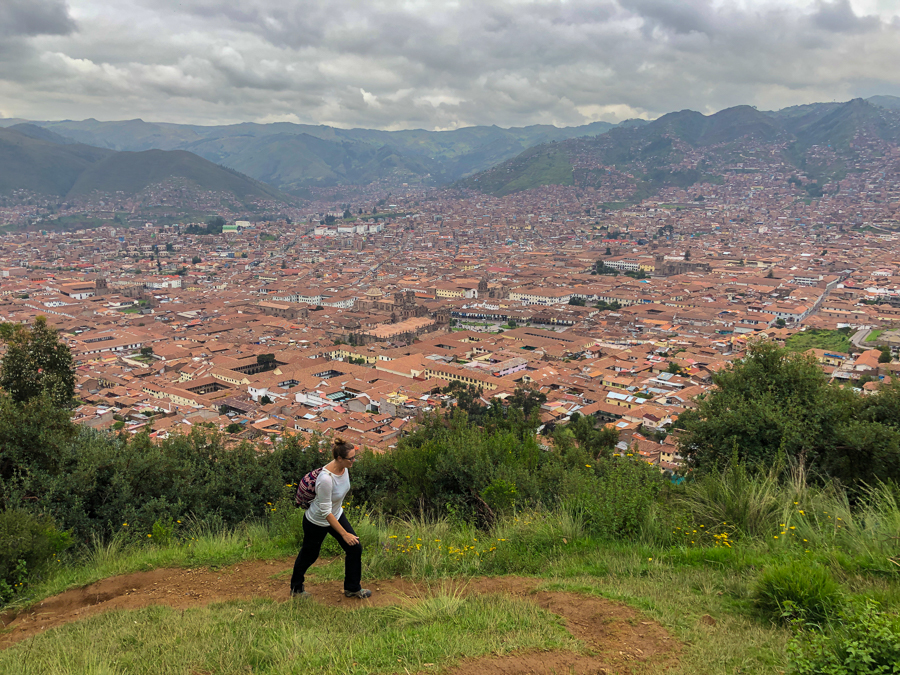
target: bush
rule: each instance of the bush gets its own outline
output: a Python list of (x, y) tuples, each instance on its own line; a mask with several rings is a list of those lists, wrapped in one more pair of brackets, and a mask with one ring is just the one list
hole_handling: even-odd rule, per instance
[(694, 522), (707, 528), (717, 528), (720, 524), (727, 523), (734, 527), (739, 535), (754, 537), (770, 534), (786, 500), (775, 471), (753, 475), (741, 464), (733, 461), (720, 473), (707, 474), (688, 484), (679, 502), (689, 513)]
[(635, 537), (641, 533), (652, 506), (666, 480), (656, 467), (628, 458), (612, 458), (603, 460), (596, 460), (594, 467), (599, 475), (581, 482), (572, 495), (566, 499), (566, 504), (571, 512), (584, 522), (586, 529), (590, 534), (604, 538)]
[(0, 513), (0, 601), (6, 602), (27, 583), (28, 578), (38, 572), (58, 554), (65, 550), (72, 543), (68, 533), (59, 531), (50, 517), (45, 515), (34, 515), (22, 510), (8, 510)]
[(867, 599), (865, 604), (852, 607), (841, 613), (841, 622), (829, 633), (802, 628), (788, 646), (790, 661), (791, 675), (879, 675), (900, 672), (900, 617), (879, 610), (877, 602)]
[(799, 618), (812, 623), (823, 624), (836, 617), (842, 606), (842, 595), (839, 585), (824, 566), (799, 560), (795, 560), (784, 564), (772, 566), (764, 570), (757, 581), (753, 593), (754, 605), (761, 614), (774, 621), (783, 621)]

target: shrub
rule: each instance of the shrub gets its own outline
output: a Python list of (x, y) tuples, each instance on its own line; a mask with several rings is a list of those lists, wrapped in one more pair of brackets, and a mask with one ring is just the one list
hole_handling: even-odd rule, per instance
[(22, 510), (8, 510), (0, 513), (0, 601), (5, 602), (27, 582), (28, 577), (38, 571), (72, 543), (68, 533), (59, 531), (50, 517), (45, 515), (34, 515)]
[(154, 522), (152, 526), (151, 532), (154, 543), (160, 546), (168, 546), (172, 541), (173, 535), (175, 528), (175, 524), (171, 517), (163, 519), (159, 519)]
[(594, 462), (599, 476), (581, 481), (574, 494), (565, 501), (570, 511), (583, 521), (588, 532), (593, 535), (605, 538), (635, 537), (640, 534), (653, 504), (666, 480), (657, 468), (642, 462), (624, 458), (613, 458)]
[(822, 624), (836, 617), (842, 605), (842, 597), (839, 585), (824, 566), (799, 560), (795, 560), (784, 564), (772, 566), (764, 570), (757, 581), (753, 593), (754, 605), (761, 614), (774, 621), (783, 621), (800, 617), (807, 621)]
[(900, 672), (900, 616), (892, 615), (880, 610), (876, 602), (869, 599), (864, 604), (851, 607), (841, 613), (841, 622), (829, 633), (802, 628), (788, 646), (791, 675), (879, 675)]
[(720, 473), (708, 474), (689, 484), (679, 501), (688, 511), (696, 524), (702, 524), (709, 529), (725, 522), (734, 526), (739, 534), (752, 537), (770, 533), (785, 501), (776, 471), (754, 475), (742, 464), (733, 461)]

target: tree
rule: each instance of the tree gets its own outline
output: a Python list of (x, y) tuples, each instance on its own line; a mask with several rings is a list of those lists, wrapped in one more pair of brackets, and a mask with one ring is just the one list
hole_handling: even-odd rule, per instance
[(146, 357), (151, 357), (153, 354), (153, 350), (152, 346), (145, 346), (141, 348), (140, 352), (141, 356)]
[(514, 392), (512, 396), (508, 398), (510, 405), (522, 410), (526, 418), (534, 412), (538, 411), (543, 404), (546, 403), (547, 398), (545, 394), (534, 389), (518, 388)]
[(203, 261), (199, 255), (194, 255), (191, 260), (192, 264), (197, 264)]
[(892, 357), (890, 348), (886, 345), (880, 348), (881, 353), (878, 359), (878, 363), (889, 363), (892, 361)]
[(866, 384), (873, 381), (877, 381), (877, 378), (870, 373), (865, 373), (857, 380), (856, 385), (858, 387), (862, 387)]
[(226, 223), (226, 220), (221, 216), (216, 216), (207, 220), (207, 234), (221, 234)]
[(268, 405), (272, 403), (272, 401), (267, 395), (263, 395), (260, 399), (260, 404), (263, 405)]
[(678, 364), (674, 362), (669, 362), (667, 367), (666, 372), (675, 375), (681, 375), (683, 371), (682, 367)]
[(608, 275), (617, 276), (619, 272), (615, 269), (607, 266), (603, 260), (598, 260), (595, 265), (595, 273), (602, 275)]
[(573, 297), (569, 300), (568, 304), (572, 306), (579, 306), (583, 307), (586, 306), (586, 299), (579, 297)]
[(775, 277), (773, 269), (770, 269), (767, 274), (766, 277), (766, 278), (771, 279), (775, 278)]
[(567, 426), (572, 432), (580, 447), (585, 450), (596, 459), (610, 454), (618, 442), (619, 433), (617, 429), (604, 426), (599, 430), (595, 428), (595, 419), (591, 416), (583, 416), (575, 413)]
[(780, 328), (784, 328), (786, 324), (785, 320), (783, 318), (779, 317), (776, 321), (776, 325)]
[(60, 408), (72, 407), (74, 397), (75, 376), (72, 356), (68, 347), (60, 342), (56, 331), (48, 325), (45, 317), (38, 316), (31, 327), (18, 324), (3, 324), (0, 330), (0, 336), (6, 343), (6, 353), (0, 365), (0, 388), (4, 389), (16, 403), (25, 403), (44, 394), (52, 404)]
[(779, 467), (784, 471), (790, 464), (807, 464), (812, 475), (825, 479), (838, 479), (850, 488), (900, 478), (900, 383), (881, 387), (875, 395), (861, 397), (851, 389), (832, 386), (812, 357), (790, 352), (769, 342), (751, 346), (746, 357), (714, 376), (715, 388), (702, 398), (697, 409), (683, 413), (679, 418), (685, 430), (678, 443), (694, 469), (701, 472), (714, 470), (734, 460), (765, 468)]

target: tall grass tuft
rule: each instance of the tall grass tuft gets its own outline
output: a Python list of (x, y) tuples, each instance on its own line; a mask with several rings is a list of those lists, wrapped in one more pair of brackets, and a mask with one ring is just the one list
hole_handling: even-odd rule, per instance
[(792, 618), (799, 618), (816, 623), (823, 624), (836, 617), (842, 606), (843, 601), (841, 589), (826, 567), (803, 560), (794, 560), (787, 563), (768, 567), (760, 576), (753, 591), (754, 605), (761, 614), (774, 622), (786, 621)]
[(788, 488), (781, 484), (775, 469), (765, 473), (751, 474), (743, 464), (732, 463), (719, 474), (708, 474), (689, 484), (678, 500), (697, 525), (713, 528), (725, 523), (733, 527), (737, 535), (747, 537), (762, 537), (772, 532), (779, 514), (788, 498), (788, 493), (794, 491), (794, 487)]

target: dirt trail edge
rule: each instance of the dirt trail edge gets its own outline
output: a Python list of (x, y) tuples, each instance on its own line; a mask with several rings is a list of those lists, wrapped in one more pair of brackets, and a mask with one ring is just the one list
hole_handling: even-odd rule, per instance
[[(515, 654), (467, 659), (445, 671), (454, 675), (479, 675), (525, 673), (573, 673), (577, 674), (662, 672), (676, 662), (681, 646), (662, 626), (625, 605), (600, 598), (565, 592), (535, 591), (542, 580), (520, 577), (502, 577), (465, 580), (451, 579), (431, 583), (432, 587), (445, 589), (448, 584), (457, 585), (465, 593), (493, 593), (517, 596), (536, 602), (539, 606), (564, 618), (568, 631), (586, 644), (586, 653), (563, 652), (520, 652)], [(51, 628), (111, 610), (131, 610), (153, 605), (165, 605), (178, 609), (193, 608), (224, 601), (266, 597), (279, 601), (289, 601), (288, 580), (292, 564), (291, 560), (249, 561), (221, 569), (161, 569), (113, 577), (48, 598), (19, 613), (0, 615), (4, 629), (0, 637), (0, 650)], [(376, 594), (364, 601), (345, 599), (339, 581), (306, 584), (315, 602), (347, 608), (395, 604), (405, 596), (419, 597), (430, 594), (428, 583), (397, 578), (366, 583)]]

